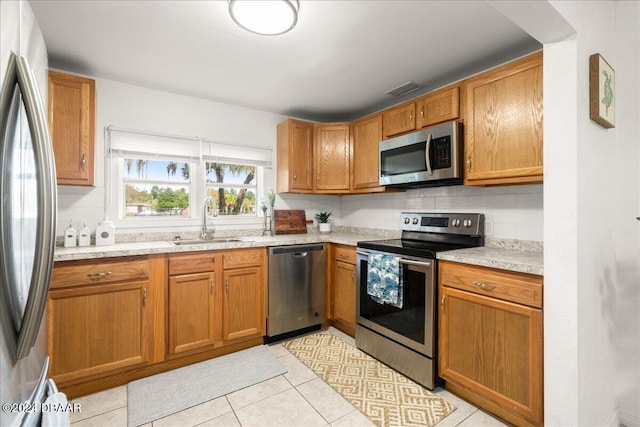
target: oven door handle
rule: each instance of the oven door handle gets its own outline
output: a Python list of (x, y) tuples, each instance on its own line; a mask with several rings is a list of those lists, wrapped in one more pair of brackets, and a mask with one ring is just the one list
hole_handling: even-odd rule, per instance
[(432, 265), (433, 264), (429, 261), (425, 262), (412, 260), (402, 258), (398, 261), (403, 264), (420, 266), (431, 267)]
[(362, 255), (363, 256), (367, 256), (368, 258), (369, 253), (360, 251), (356, 251), (356, 254)]

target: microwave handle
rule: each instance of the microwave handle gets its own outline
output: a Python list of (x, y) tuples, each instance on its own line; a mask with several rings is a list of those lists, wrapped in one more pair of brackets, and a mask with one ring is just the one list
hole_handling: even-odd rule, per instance
[(425, 157), (426, 166), (427, 170), (427, 172), (431, 177), (433, 174), (433, 172), (431, 168), (430, 159), (430, 154), (429, 156), (430, 150), (430, 146), (432, 138), (432, 134), (428, 134), (426, 142)]

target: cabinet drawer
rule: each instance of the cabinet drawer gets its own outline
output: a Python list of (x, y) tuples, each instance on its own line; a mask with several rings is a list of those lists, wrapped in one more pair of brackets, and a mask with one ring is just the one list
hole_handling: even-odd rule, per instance
[(543, 276), (520, 273), (456, 263), (440, 261), (440, 280), (442, 285), (496, 298), (537, 308), (542, 308)]
[(211, 252), (206, 252), (204, 253), (187, 254), (177, 255), (172, 255), (169, 259), (169, 275), (174, 275), (190, 273), (209, 272), (214, 271), (215, 261), (215, 253)]
[(252, 249), (250, 250), (242, 250), (226, 252), (223, 255), (223, 269), (238, 268), (257, 266), (261, 266), (263, 262), (263, 250), (259, 249)]
[(340, 246), (335, 246), (335, 260), (344, 262), (356, 265), (356, 253), (355, 248)]
[(145, 256), (144, 258), (120, 258), (116, 260), (112, 259), (85, 261), (67, 261), (55, 263), (51, 279), (51, 288), (60, 288), (91, 284), (108, 283), (127, 280), (137, 280), (147, 278), (149, 274), (149, 265), (148, 260)]

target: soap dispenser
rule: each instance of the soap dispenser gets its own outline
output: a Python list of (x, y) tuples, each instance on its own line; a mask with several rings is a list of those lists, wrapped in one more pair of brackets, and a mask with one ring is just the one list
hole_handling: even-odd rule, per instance
[(76, 245), (76, 230), (73, 226), (72, 221), (70, 221), (69, 227), (65, 230), (64, 235), (64, 247), (75, 247)]
[(78, 237), (78, 246), (89, 246), (90, 244), (90, 237), (91, 233), (89, 228), (88, 227), (85, 218), (84, 226), (79, 230)]

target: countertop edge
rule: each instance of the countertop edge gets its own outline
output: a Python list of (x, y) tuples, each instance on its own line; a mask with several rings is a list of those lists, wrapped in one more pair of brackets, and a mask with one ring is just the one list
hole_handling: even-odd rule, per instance
[[(332, 232), (327, 234), (316, 233), (289, 235), (244, 237), (238, 242), (217, 242), (209, 244), (176, 246), (167, 241), (156, 241), (119, 243), (107, 246), (97, 246), (66, 248), (57, 247), (54, 256), (54, 262), (146, 255), (181, 253), (217, 250), (223, 250), (266, 247), (285, 245), (317, 243), (330, 243), (356, 246), (359, 241), (383, 239), (388, 237), (381, 235)], [(544, 275), (543, 260), (543, 252), (539, 250), (525, 250), (488, 246), (437, 253), (438, 259), (523, 273), (538, 275)]]

